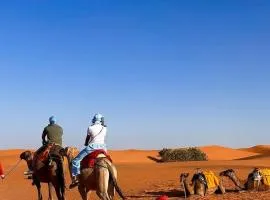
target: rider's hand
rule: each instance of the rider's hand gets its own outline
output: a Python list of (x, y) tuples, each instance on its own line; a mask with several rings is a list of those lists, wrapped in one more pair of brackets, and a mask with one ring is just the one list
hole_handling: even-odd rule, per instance
[(5, 175), (1, 175), (1, 178), (4, 179), (5, 179)]

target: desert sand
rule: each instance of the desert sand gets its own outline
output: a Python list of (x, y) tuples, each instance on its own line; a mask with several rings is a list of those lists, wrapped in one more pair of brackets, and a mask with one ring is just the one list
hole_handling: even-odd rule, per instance
[[(165, 194), (171, 199), (184, 199), (184, 194), (179, 182), (179, 173), (184, 172), (193, 173), (196, 168), (208, 169), (218, 173), (223, 169), (234, 168), (240, 178), (243, 182), (253, 167), (270, 167), (270, 146), (264, 145), (260, 145), (249, 148), (235, 149), (217, 146), (208, 146), (200, 147), (208, 156), (209, 161), (191, 162), (157, 163), (147, 157), (157, 157), (158, 151), (156, 150), (151, 151), (137, 150), (109, 151), (110, 154), (118, 170), (118, 182), (125, 194), (130, 199), (155, 199), (157, 196)], [(31, 186), (31, 180), (25, 179), (23, 172), (26, 168), (26, 163), (22, 162), (15, 171), (10, 174), (5, 180), (0, 182), (0, 200), (27, 200), (36, 199), (37, 192), (35, 187)], [(225, 187), (230, 190), (224, 195), (210, 195), (202, 199), (270, 199), (270, 192), (248, 192), (240, 193), (234, 192), (234, 185), (226, 178), (224, 178)], [(0, 150), (0, 160), (3, 164), (6, 172), (13, 167), (19, 159), (19, 154), (25, 150)], [(68, 200), (79, 200), (80, 198), (78, 191), (75, 189), (66, 191), (66, 196)], [(47, 200), (47, 185), (42, 183), (43, 198)], [(89, 199), (98, 199), (93, 192)], [(189, 199), (201, 199), (199, 196), (194, 196)], [(66, 182), (70, 183), (69, 177)]]

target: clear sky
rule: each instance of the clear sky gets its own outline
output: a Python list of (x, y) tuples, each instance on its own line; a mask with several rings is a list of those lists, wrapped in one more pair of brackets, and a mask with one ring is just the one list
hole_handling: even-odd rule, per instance
[(41, 145), (41, 133), (50, 115), (55, 115), (64, 130), (64, 145), (83, 146), (87, 128), (94, 113), (99, 112), (103, 114), (108, 125), (107, 145), (110, 149), (140, 148), (145, 149), (215, 144), (236, 147), (270, 143), (270, 1), (238, 0), (225, 0), (221, 1), (139, 0), (129, 1), (125, 0), (61, 1), (12, 0), (0, 2), (0, 125), (0, 148), (18, 148), (37, 147)]

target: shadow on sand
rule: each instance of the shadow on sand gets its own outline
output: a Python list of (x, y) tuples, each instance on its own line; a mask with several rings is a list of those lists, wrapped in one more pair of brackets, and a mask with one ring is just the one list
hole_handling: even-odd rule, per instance
[[(177, 189), (173, 189), (171, 190), (157, 191), (145, 192), (145, 195), (135, 195), (127, 196), (128, 198), (135, 199), (140, 199), (155, 198), (159, 196), (164, 195), (168, 196), (170, 198), (178, 198), (183, 199), (185, 198), (184, 191), (176, 190)], [(242, 193), (246, 191), (241, 191), (229, 189), (225, 191), (227, 192), (225, 193)], [(218, 192), (213, 195), (221, 195), (221, 196), (223, 195)], [(189, 197), (191, 196), (187, 196), (187, 198)]]
[(165, 195), (169, 197), (184, 197), (184, 193), (185, 192), (174, 189), (171, 189), (173, 190), (162, 191), (158, 191), (148, 192), (145, 193), (147, 194), (155, 196), (158, 196)]
[(157, 163), (162, 163), (164, 162), (160, 159), (155, 157), (149, 156), (146, 157), (151, 160), (156, 162)]

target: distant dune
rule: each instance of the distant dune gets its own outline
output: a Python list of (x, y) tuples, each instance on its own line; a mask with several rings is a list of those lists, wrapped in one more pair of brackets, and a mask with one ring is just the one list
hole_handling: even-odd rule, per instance
[(201, 150), (207, 154), (209, 160), (233, 160), (242, 158), (246, 157), (255, 156), (259, 154), (257, 153), (240, 150), (219, 146), (214, 145), (212, 146), (208, 146), (200, 147)]
[[(209, 160), (233, 160), (254, 156), (259, 156), (260, 154), (255, 152), (251, 152), (247, 151), (234, 149), (215, 145), (211, 146), (207, 146), (199, 147), (199, 149), (200, 149), (207, 154)], [(138, 162), (139, 163), (147, 163), (154, 162), (148, 158), (149, 156), (158, 159), (158, 151), (156, 150), (122, 150), (120, 151), (111, 151), (109, 152), (115, 162), (124, 163)]]
[(250, 156), (241, 158), (238, 160), (251, 160), (255, 159), (266, 160), (270, 160), (270, 145), (258, 145), (248, 148), (244, 148), (238, 149), (243, 151), (256, 153), (259, 155)]
[[(214, 145), (210, 146), (203, 146), (198, 148), (207, 154), (209, 160), (227, 160), (246, 159), (267, 158), (269, 154), (269, 160), (270, 158), (270, 145), (259, 145), (252, 147), (248, 148), (236, 149)], [(153, 163), (154, 161), (148, 158), (150, 157), (154, 158), (159, 159), (158, 154), (158, 150), (141, 150), (131, 149), (129, 150), (109, 150), (109, 153), (115, 163)], [(25, 150), (21, 149), (13, 149), (11, 150), (0, 150), (0, 157), (13, 156), (18, 155)]]
[(270, 145), (258, 145), (248, 148), (242, 148), (238, 150), (240, 150), (250, 152), (262, 154), (266, 154), (270, 155)]

